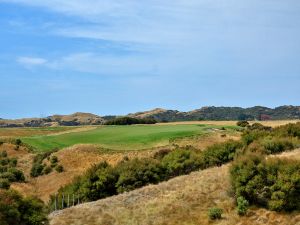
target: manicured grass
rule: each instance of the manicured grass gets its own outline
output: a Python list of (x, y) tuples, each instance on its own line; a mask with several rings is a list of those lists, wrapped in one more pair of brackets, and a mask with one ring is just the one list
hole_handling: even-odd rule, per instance
[(37, 151), (47, 151), (56, 148), (62, 148), (71, 146), (75, 144), (97, 144), (102, 147), (117, 150), (137, 150), (155, 147), (168, 145), (170, 139), (202, 134), (209, 132), (209, 128), (218, 128), (221, 126), (205, 125), (134, 125), (130, 126), (102, 126), (92, 130), (79, 132), (67, 133), (59, 135), (47, 136), (38, 136), (21, 138), (23, 142), (32, 146)]

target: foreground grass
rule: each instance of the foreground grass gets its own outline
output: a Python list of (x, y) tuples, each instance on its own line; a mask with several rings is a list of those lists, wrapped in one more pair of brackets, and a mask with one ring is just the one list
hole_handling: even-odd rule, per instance
[[(170, 140), (194, 135), (200, 135), (211, 131), (209, 130), (215, 128), (220, 128), (220, 126), (208, 125), (197, 125), (162, 125), (164, 126), (151, 125), (118, 126), (102, 126), (95, 129), (86, 131), (69, 133), (58, 135), (26, 137), (21, 139), (24, 143), (28, 144), (38, 151), (47, 151), (56, 148), (62, 148), (71, 146), (77, 144), (96, 144), (104, 148), (107, 148), (115, 150), (137, 150), (150, 148), (168, 145)], [(232, 126), (228, 126), (227, 128), (232, 128)]]
[[(300, 216), (298, 212), (288, 214), (269, 211), (265, 209), (260, 209), (251, 207), (247, 216), (241, 217), (237, 215), (234, 197), (230, 194), (229, 165), (222, 165), (224, 166), (207, 169), (202, 171), (194, 172), (188, 175), (177, 177), (165, 182), (160, 183), (156, 185), (151, 185), (129, 192), (104, 199), (84, 204), (57, 212), (52, 213), (50, 216), (50, 225), (84, 224), (89, 225), (105, 225), (109, 224), (114, 225), (122, 224), (139, 225), (148, 225), (152, 224), (159, 225), (205, 225), (214, 224), (231, 225), (235, 224), (246, 225), (273, 225), (277, 224), (294, 225), (300, 223)], [(210, 221), (207, 214), (208, 210), (213, 207), (219, 207), (223, 209), (224, 213), (221, 220), (217, 221)], [(299, 150), (280, 155), (275, 157), (295, 158), (299, 159), (300, 154)]]

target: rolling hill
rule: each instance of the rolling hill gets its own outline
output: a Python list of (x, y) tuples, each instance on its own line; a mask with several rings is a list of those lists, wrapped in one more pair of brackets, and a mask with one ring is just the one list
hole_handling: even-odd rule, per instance
[[(283, 120), (300, 119), (300, 106), (281, 106), (274, 108), (270, 108), (261, 106), (257, 106), (248, 108), (234, 107), (221, 107), (210, 106), (186, 112), (182, 112), (177, 110), (170, 110), (159, 108), (143, 112), (131, 113), (125, 116), (137, 118), (151, 118), (156, 120), (159, 122), (192, 121), (207, 120)], [(69, 126), (92, 125), (100, 125), (111, 119), (118, 117), (114, 115), (108, 116), (100, 116), (89, 113), (78, 113), (80, 112), (69, 115), (55, 115), (42, 118), (29, 118), (12, 120), (2, 119), (0, 121), (0, 127), (30, 127), (53, 126)]]

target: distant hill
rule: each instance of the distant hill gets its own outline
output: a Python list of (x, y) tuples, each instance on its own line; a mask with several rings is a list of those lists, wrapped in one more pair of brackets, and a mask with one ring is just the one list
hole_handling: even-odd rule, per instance
[(44, 118), (29, 118), (13, 120), (1, 120), (0, 123), (0, 127), (31, 127), (52, 126), (69, 126), (90, 125), (99, 125), (104, 123), (105, 121), (102, 117), (89, 113), (82, 113), (78, 112), (70, 115), (55, 115)]
[(230, 107), (217, 107), (211, 106), (209, 107), (202, 107), (202, 108), (187, 112), (182, 112), (175, 110), (155, 109), (150, 111), (140, 112), (127, 115), (130, 116), (140, 118), (153, 118), (161, 122), (164, 121), (178, 121), (201, 120), (269, 120), (292, 119), (300, 119), (300, 106), (282, 106), (274, 108), (275, 109), (260, 106), (250, 107), (252, 108)]
[[(181, 112), (177, 110), (170, 110), (158, 108), (148, 111), (132, 113), (125, 116), (136, 118), (151, 118), (156, 120), (159, 122), (192, 121), (203, 120), (277, 120), (300, 119), (300, 106), (282, 106), (274, 108), (269, 108), (261, 106), (257, 106), (248, 108), (234, 107), (219, 107), (209, 106), (187, 112)], [(119, 116), (111, 115), (102, 117), (94, 114), (78, 112), (70, 115), (55, 115), (43, 118), (29, 118), (13, 120), (0, 119), (0, 127), (29, 127), (52, 126), (68, 126), (91, 125), (99, 125), (104, 123), (109, 120), (114, 119)]]

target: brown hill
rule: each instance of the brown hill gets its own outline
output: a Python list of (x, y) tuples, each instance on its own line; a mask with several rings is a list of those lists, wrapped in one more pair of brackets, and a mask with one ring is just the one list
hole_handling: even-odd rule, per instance
[(69, 126), (90, 125), (96, 125), (103, 124), (105, 120), (101, 117), (90, 113), (84, 113), (79, 112), (69, 115), (55, 115), (44, 118), (28, 118), (12, 120), (1, 120), (0, 123), (0, 127), (32, 127), (53, 126)]

